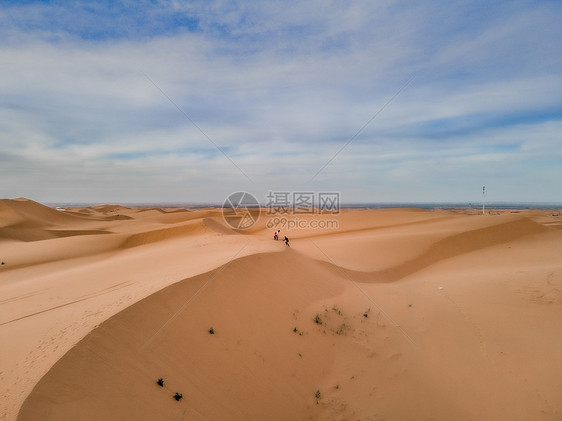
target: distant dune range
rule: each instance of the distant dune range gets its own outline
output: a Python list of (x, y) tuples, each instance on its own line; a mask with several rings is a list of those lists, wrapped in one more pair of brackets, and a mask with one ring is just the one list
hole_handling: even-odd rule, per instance
[[(249, 231), (234, 231), (223, 219), (220, 209), (147, 209), (108, 205), (56, 210), (26, 199), (0, 200), (0, 310), (0, 420), (231, 420), (333, 420), (431, 419), (438, 420), (562, 420), (562, 326), (562, 218), (551, 210), (497, 211), (484, 216), (473, 210), (346, 209), (339, 215), (299, 215), (299, 220), (337, 220), (337, 229), (279, 229), (290, 238), (291, 248), (272, 240), (274, 228), (267, 228), (265, 213)], [(175, 392), (183, 394), (180, 402), (173, 399)], [(163, 377), (163, 388), (155, 382)]]

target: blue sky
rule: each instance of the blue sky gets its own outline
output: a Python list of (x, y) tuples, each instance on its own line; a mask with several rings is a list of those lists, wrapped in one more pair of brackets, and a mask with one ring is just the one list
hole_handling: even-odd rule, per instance
[[(562, 4), (558, 1), (382, 1), (346, 2), (307, 1), (303, 2), (146, 1), (100, 2), (0, 2), (0, 197), (26, 197), (45, 202), (220, 202), (233, 191), (248, 190), (264, 202), (267, 191), (339, 191), (344, 202), (477, 202), (485, 183), (489, 200), (562, 202), (562, 29)], [(378, 112), (377, 116), (337, 155), (338, 151)]]

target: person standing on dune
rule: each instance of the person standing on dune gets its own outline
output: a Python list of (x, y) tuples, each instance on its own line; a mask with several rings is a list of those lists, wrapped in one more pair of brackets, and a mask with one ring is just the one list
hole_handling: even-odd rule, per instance
[(285, 236), (283, 241), (284, 241), (287, 246), (288, 248), (289, 246), (289, 240), (287, 236)]

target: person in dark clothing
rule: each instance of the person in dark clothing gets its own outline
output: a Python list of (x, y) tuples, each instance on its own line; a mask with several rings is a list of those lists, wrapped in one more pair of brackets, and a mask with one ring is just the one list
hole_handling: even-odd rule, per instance
[(289, 240), (287, 236), (285, 236), (283, 241), (284, 241), (287, 246), (289, 247)]

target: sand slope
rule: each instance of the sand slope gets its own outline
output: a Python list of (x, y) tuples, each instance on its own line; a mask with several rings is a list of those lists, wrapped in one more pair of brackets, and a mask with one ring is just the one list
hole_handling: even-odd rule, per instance
[[(2, 363), (5, 402), (12, 403), (3, 417), (14, 420), (20, 404), (13, 391), (26, 395), (18, 420), (179, 419), (220, 420), (304, 419), (420, 420), (562, 420), (562, 360), (557, 357), (562, 346), (562, 247), (558, 218), (543, 210), (482, 216), (463, 212), (401, 210), (347, 211), (339, 215), (339, 229), (281, 230), (291, 238), (291, 249), (273, 240), (263, 218), (249, 233), (231, 231), (214, 210), (176, 212), (105, 207), (71, 211), (86, 219), (55, 223), (57, 230), (68, 226), (107, 230), (108, 234), (80, 235), (19, 244), (54, 243), (65, 258), (2, 269), (2, 298), (0, 335), (15, 338), (15, 347), (3, 353), (11, 364)], [(74, 257), (61, 244), (74, 238), (88, 244), (109, 241), (106, 249)], [(118, 213), (131, 219), (106, 219)], [(182, 401), (172, 399), (175, 392), (183, 393)], [(37, 352), (22, 352), (38, 344)], [(164, 388), (155, 382), (163, 376)], [(19, 349), (23, 358), (13, 357)]]
[[(303, 310), (313, 302), (340, 294), (342, 286), (333, 272), (288, 250), (279, 257), (271, 254), (255, 255), (234, 261), (221, 271), (217, 270), (181, 282), (155, 294), (124, 311), (97, 329), (53, 368), (56, 378), (40, 382), (34, 393), (37, 397), (24, 406), (19, 419), (32, 419), (40, 412), (44, 419), (69, 419), (81, 414), (92, 419), (114, 419), (117, 410), (121, 419), (267, 419), (298, 419), (312, 412), (317, 379), (335, 358), (326, 341), (310, 341), (312, 314)], [(213, 281), (196, 300), (143, 349), (145, 344), (191, 296), (209, 280)], [(185, 395), (185, 400), (178, 404), (171, 397), (177, 391)], [(292, 331), (295, 325), (307, 330), (306, 337)], [(160, 376), (165, 379), (165, 389), (159, 388), (155, 382)], [(115, 396), (110, 405), (106, 405), (107, 396)], [(81, 378), (91, 378), (89, 382), (81, 382)], [(215, 334), (207, 332), (213, 326)], [(51, 380), (57, 384), (55, 392)], [(49, 418), (49, 407), (54, 409)]]

